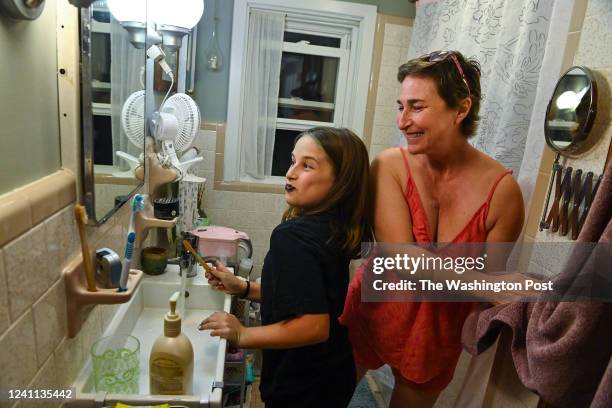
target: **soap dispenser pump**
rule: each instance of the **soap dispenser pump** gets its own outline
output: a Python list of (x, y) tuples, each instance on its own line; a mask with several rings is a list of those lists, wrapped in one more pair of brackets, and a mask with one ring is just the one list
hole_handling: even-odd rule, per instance
[(179, 292), (175, 292), (170, 298), (170, 310), (166, 315), (164, 321), (164, 333), (155, 342), (152, 348), (149, 361), (150, 385), (150, 394), (176, 395), (192, 395), (193, 365), (194, 356), (191, 342), (181, 331), (181, 318), (176, 312), (176, 306)]

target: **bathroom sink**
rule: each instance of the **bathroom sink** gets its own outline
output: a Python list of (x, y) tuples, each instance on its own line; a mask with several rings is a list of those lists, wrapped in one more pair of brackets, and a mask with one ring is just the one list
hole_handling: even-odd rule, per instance
[(230, 311), (231, 297), (212, 289), (208, 284), (200, 266), (197, 277), (187, 279), (186, 290), (188, 294), (185, 300), (185, 316), (182, 316), (182, 332), (189, 337), (193, 346), (194, 356), (193, 395), (166, 396), (149, 394), (149, 371), (148, 360), (153, 343), (163, 332), (164, 315), (169, 311), (168, 298), (179, 289), (178, 265), (168, 265), (166, 273), (158, 276), (145, 276), (130, 301), (121, 305), (102, 336), (129, 334), (140, 340), (140, 366), (139, 393), (130, 395), (96, 393), (94, 387), (91, 356), (87, 358), (85, 363), (73, 385), (76, 390), (76, 399), (69, 402), (66, 407), (114, 407), (117, 401), (132, 405), (151, 405), (169, 402), (174, 406), (189, 407), (221, 407), (224, 365), (225, 361), (226, 341), (210, 336), (208, 332), (201, 332), (196, 328), (204, 318), (217, 310)]

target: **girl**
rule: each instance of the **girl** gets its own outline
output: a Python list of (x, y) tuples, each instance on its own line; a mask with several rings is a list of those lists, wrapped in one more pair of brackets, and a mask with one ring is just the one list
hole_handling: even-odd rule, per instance
[(359, 256), (361, 239), (367, 239), (368, 175), (369, 162), (366, 147), (351, 130), (317, 127), (302, 133), (297, 140), (292, 153), (292, 163), (286, 175), (285, 196), (288, 206), (279, 225), (272, 232), (269, 251), (264, 260), (261, 284), (240, 280), (219, 262), (209, 278), (209, 284), (224, 292), (261, 303), (262, 327), (243, 327), (235, 316), (222, 312), (216, 312), (201, 323), (200, 330), (211, 330), (211, 336), (220, 336), (240, 348), (263, 348), (263, 359), (260, 389), (262, 398), (268, 408), (281, 407), (346, 407), (355, 389), (355, 367), (346, 328), (339, 324), (338, 317), (342, 312), (349, 280), (349, 260)]

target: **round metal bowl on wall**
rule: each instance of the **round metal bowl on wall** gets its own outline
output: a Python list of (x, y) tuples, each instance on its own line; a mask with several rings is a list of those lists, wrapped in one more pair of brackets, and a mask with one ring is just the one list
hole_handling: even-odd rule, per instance
[(34, 20), (40, 16), (45, 6), (45, 0), (0, 0), (0, 11), (4, 14), (11, 18), (21, 20)]
[(580, 154), (587, 150), (593, 143), (586, 143), (596, 115), (597, 95), (597, 87), (591, 71), (587, 67), (573, 66), (559, 79), (547, 108), (544, 129), (546, 142), (551, 149), (564, 156)]

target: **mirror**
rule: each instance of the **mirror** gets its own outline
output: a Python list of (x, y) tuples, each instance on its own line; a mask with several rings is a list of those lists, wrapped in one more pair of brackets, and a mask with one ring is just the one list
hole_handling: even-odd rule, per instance
[(90, 223), (96, 225), (103, 223), (128, 199), (142, 183), (134, 174), (134, 170), (141, 164), (144, 147), (144, 82), (146, 57), (144, 45), (138, 48), (130, 42), (128, 31), (121, 26), (109, 11), (105, 0), (96, 1), (88, 8), (81, 8), (81, 84), (83, 159), (83, 199)]
[(579, 153), (587, 149), (588, 145), (586, 142), (596, 114), (597, 88), (591, 72), (588, 68), (573, 65), (559, 80), (547, 108), (545, 123), (545, 136), (548, 146), (556, 152), (563, 155), (569, 155)]

